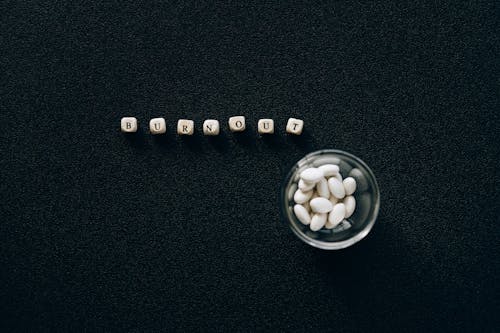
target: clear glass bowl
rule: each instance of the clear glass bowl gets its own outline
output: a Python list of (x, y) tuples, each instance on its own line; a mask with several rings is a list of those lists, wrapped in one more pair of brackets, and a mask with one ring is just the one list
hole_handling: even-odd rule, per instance
[[(295, 164), (286, 177), (281, 189), (281, 206), (284, 219), (296, 236), (306, 243), (314, 247), (327, 250), (332, 250), (346, 248), (356, 243), (365, 237), (371, 230), (376, 220), (380, 204), (380, 197), (378, 185), (372, 171), (362, 160), (351, 154), (340, 150), (328, 149), (313, 152), (307, 155)], [(296, 190), (300, 172), (309, 167), (318, 167), (325, 164), (335, 164), (339, 165), (342, 178), (353, 177), (357, 183), (357, 188), (354, 194), (356, 201), (356, 207), (353, 215), (331, 230), (324, 228), (318, 231), (311, 231), (308, 225), (302, 224), (296, 217), (293, 210), (294, 204), (293, 196)]]

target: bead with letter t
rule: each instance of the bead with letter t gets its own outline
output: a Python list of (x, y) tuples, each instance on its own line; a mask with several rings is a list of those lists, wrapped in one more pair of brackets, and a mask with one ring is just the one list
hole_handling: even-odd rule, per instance
[(304, 121), (300, 119), (293, 118), (289, 118), (286, 128), (286, 132), (292, 134), (299, 135), (302, 133), (304, 125)]

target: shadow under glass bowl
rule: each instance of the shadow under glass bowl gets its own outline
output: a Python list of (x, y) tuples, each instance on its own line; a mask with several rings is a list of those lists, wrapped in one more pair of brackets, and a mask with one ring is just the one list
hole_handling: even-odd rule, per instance
[[(380, 203), (380, 195), (378, 186), (372, 171), (362, 160), (351, 154), (340, 150), (329, 149), (315, 151), (307, 155), (294, 165), (286, 177), (281, 190), (280, 199), (283, 218), (297, 237), (311, 246), (327, 250), (332, 250), (346, 248), (356, 243), (362, 239), (369, 233), (375, 222), (378, 214)], [(300, 172), (307, 168), (320, 166), (326, 164), (338, 164), (342, 178), (352, 177), (356, 180), (357, 188), (353, 195), (356, 201), (356, 207), (353, 215), (331, 230), (324, 228), (318, 231), (311, 231), (308, 225), (302, 224), (296, 217), (293, 210), (295, 204), (293, 196), (298, 186)]]

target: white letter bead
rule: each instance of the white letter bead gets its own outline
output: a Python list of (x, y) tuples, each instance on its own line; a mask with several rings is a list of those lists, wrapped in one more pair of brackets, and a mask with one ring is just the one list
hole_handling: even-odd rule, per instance
[(322, 170), (321, 170), (317, 168), (310, 168), (303, 170), (300, 174), (300, 178), (306, 182), (309, 183), (316, 183), (322, 179), (324, 175)]
[(319, 196), (327, 199), (330, 197), (330, 193), (327, 180), (324, 178), (323, 178), (317, 183), (316, 188), (319, 195)]
[(300, 204), (302, 204), (308, 201), (311, 197), (313, 193), (313, 191), (303, 192), (303, 191), (299, 189), (295, 192), (294, 197), (294, 199), (295, 203)]
[(154, 118), (150, 120), (150, 130), (151, 134), (162, 134), (166, 132), (166, 123), (164, 118)]
[(230, 131), (235, 132), (239, 132), (244, 131), (246, 127), (245, 118), (244, 116), (235, 116), (229, 118), (229, 125)]
[(218, 120), (210, 119), (206, 120), (205, 119), (203, 126), (203, 133), (206, 135), (210, 136), (214, 136), (219, 135), (220, 131), (220, 128)]
[(356, 205), (356, 201), (354, 197), (352, 196), (347, 196), (344, 200), (343, 202), (345, 206), (345, 217), (343, 218), (349, 218), (354, 212)]
[(332, 203), (327, 199), (325, 198), (319, 197), (311, 200), (310, 203), (311, 210), (315, 213), (327, 213), (331, 211), (334, 207)]
[(137, 127), (138, 129), (137, 123), (137, 119), (134, 117), (123, 117), (121, 120), (121, 131), (125, 133), (130, 133), (137, 132)]
[(273, 134), (274, 132), (274, 123), (273, 119), (260, 119), (258, 122), (258, 133), (261, 134)]
[(316, 214), (312, 217), (310, 225), (310, 229), (313, 231), (317, 231), (321, 229), (325, 224), (327, 220), (327, 214), (323, 214), (319, 213), (320, 214)]
[(328, 220), (332, 226), (330, 227), (332, 228), (336, 226), (344, 219), (345, 213), (345, 206), (343, 203), (339, 203), (334, 206), (332, 211), (330, 212), (328, 216)]
[(298, 187), (303, 191), (309, 191), (313, 189), (316, 185), (315, 183), (310, 183), (303, 181), (305, 180), (300, 179), (298, 183)]
[(299, 204), (296, 204), (294, 207), (294, 212), (298, 220), (305, 225), (309, 225), (311, 221), (311, 218), (307, 209), (303, 206)]
[(341, 199), (345, 197), (345, 190), (342, 182), (340, 181), (336, 178), (333, 177), (328, 180), (328, 184), (330, 191), (332, 194), (334, 196), (339, 199)]
[(318, 169), (320, 169), (324, 172), (324, 176), (327, 177), (334, 176), (338, 174), (339, 173), (339, 169), (338, 165), (328, 164), (324, 164), (326, 165), (319, 166)]
[(286, 132), (292, 134), (299, 135), (301, 134), (303, 130), (304, 124), (303, 120), (293, 118), (289, 118), (286, 128)]
[(354, 193), (356, 189), (356, 183), (355, 179), (351, 177), (348, 177), (343, 180), (343, 184), (345, 189), (345, 193), (346, 195), (350, 195)]
[(194, 121), (185, 119), (179, 119), (177, 125), (177, 133), (180, 135), (193, 135), (194, 131)]

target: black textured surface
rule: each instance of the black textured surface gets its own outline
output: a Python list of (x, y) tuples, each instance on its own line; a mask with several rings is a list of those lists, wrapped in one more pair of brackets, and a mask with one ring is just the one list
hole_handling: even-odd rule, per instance
[[(315, 6), (293, 5), (204, 5), (107, 2), (103, 3), (21, 2), (1, 3), (1, 109), (0, 113), (1, 223), (1, 331), (189, 330), (384, 331), (499, 331), (499, 148), (494, 142), (499, 133), (499, 8), (492, 2), (449, 3), (429, 2), (368, 3), (340, 2)], [(334, 253), (315, 250), (300, 242), (280, 221), (277, 196), (281, 182), (291, 165), (306, 153), (321, 148), (340, 148), (360, 157), (371, 166), (378, 179), (382, 197), (379, 219), (369, 237), (350, 249)], [(287, 117), (304, 118), (308, 132), (296, 141), (283, 134)], [(275, 118), (278, 134), (266, 141), (255, 136), (257, 119), (263, 117)], [(198, 135), (184, 141), (174, 134), (177, 118), (195, 119)], [(201, 121), (211, 117), (222, 121), (223, 136), (208, 140), (200, 134)], [(244, 114), (251, 127), (246, 135), (235, 137), (227, 129), (228, 116)], [(146, 132), (149, 118), (165, 116), (169, 134), (155, 139)], [(132, 137), (118, 132), (121, 116), (137, 116), (142, 132)]]

